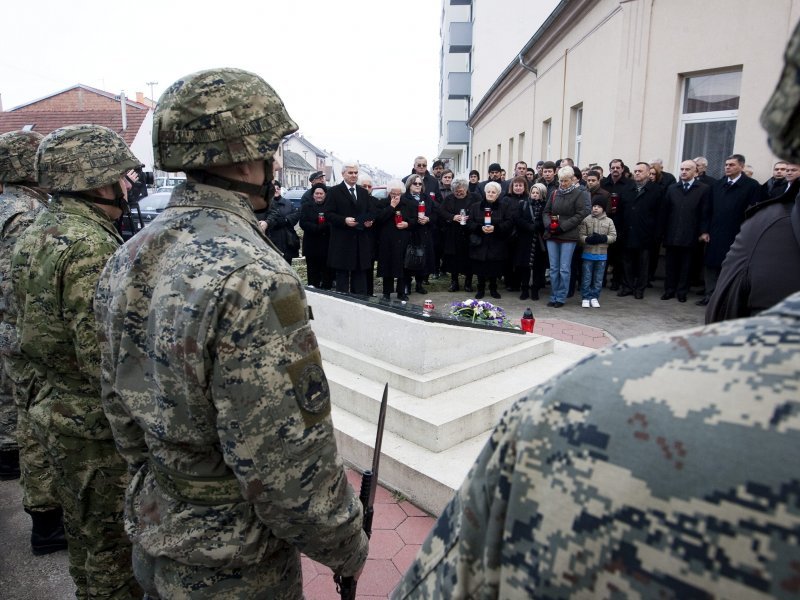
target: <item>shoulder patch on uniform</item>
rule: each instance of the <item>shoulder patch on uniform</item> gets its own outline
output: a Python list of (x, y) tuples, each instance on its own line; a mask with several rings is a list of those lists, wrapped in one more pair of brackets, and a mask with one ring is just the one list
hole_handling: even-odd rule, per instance
[(283, 328), (287, 328), (304, 320), (306, 315), (305, 306), (300, 293), (296, 294), (291, 294), (273, 301), (273, 305), (275, 313)]
[(287, 367), (287, 371), (292, 382), (297, 402), (302, 414), (306, 427), (310, 427), (321, 421), (330, 414), (330, 391), (326, 377), (321, 365), (321, 359), (318, 349), (309, 355)]

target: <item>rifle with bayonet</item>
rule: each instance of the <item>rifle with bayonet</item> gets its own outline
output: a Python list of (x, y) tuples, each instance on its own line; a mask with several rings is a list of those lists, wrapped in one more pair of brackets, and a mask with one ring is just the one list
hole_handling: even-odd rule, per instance
[[(376, 438), (371, 469), (363, 472), (359, 497), (363, 507), (363, 528), (368, 538), (371, 536), (375, 496), (378, 484), (378, 473), (382, 441), (388, 398), (388, 381), (385, 386), (381, 403), (378, 421)], [(357, 583), (353, 577), (343, 577), (335, 575), (336, 588), (342, 600), (355, 600)]]

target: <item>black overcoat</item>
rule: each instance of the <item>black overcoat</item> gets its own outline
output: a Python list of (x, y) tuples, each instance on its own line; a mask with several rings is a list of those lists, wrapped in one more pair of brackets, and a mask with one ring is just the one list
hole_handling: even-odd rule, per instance
[[(372, 265), (372, 228), (367, 228), (362, 223), (375, 219), (374, 201), (365, 189), (356, 184), (355, 188), (358, 201), (354, 202), (346, 184), (343, 182), (330, 188), (326, 200), (326, 217), (331, 227), (328, 264), (332, 269), (352, 271), (369, 269)], [(354, 227), (348, 226), (345, 221), (347, 217), (353, 217), (360, 223)]]

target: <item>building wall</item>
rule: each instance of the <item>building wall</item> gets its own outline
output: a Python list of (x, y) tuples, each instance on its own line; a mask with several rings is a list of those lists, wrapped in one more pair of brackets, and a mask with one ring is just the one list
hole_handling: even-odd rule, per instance
[[(688, 0), (601, 0), (590, 2), (575, 1), (581, 7), (580, 18), (569, 19), (572, 28), (542, 39), (526, 56), (526, 61), (539, 71), (536, 76), (520, 68), (514, 68), (472, 116), (473, 137), (472, 152), (473, 165), (484, 175), (489, 162), (499, 162), (508, 170), (517, 158), (518, 146), (510, 156), (510, 139), (525, 133), (522, 159), (530, 163), (540, 159), (575, 155), (573, 106), (583, 106), (583, 129), (580, 164), (599, 163), (606, 167), (611, 158), (620, 157), (628, 163), (662, 157), (668, 170), (675, 172), (679, 162), (678, 134), (684, 76), (739, 66), (743, 69), (734, 150), (745, 155), (761, 181), (769, 177), (774, 159), (767, 147), (765, 135), (759, 124), (759, 115), (779, 76), (785, 44), (800, 14), (800, 0), (766, 0), (757, 12), (748, 0), (710, 0), (702, 4)], [(551, 121), (552, 139), (550, 157), (546, 156), (543, 143), (544, 121)], [(712, 173), (722, 165), (711, 165)], [(567, 22), (553, 25), (554, 31)]]
[(503, 70), (518, 54), (533, 34), (542, 24), (559, 2), (559, 0), (473, 0), (474, 12), (473, 45), (473, 98), (474, 104), (481, 100)]

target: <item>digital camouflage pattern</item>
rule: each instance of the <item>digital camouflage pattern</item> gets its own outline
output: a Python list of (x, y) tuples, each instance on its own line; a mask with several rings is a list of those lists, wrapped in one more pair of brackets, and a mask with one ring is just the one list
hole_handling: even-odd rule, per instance
[(46, 136), (39, 145), (35, 165), (39, 185), (54, 192), (59, 191), (76, 192), (90, 190), (117, 183), (120, 177), (129, 170), (141, 166), (141, 162), (132, 153), (122, 138), (111, 129), (98, 125), (70, 125), (55, 130)]
[(154, 222), (120, 248), (106, 266), (98, 286), (96, 304), (101, 333), (103, 401), (119, 450), (135, 473), (126, 498), (126, 528), (134, 544), (135, 571), (144, 588), (163, 597), (224, 598), (301, 598), (300, 551), (344, 575), (354, 575), (366, 560), (368, 541), (362, 530), (362, 507), (345, 476), (333, 434), (328, 387), (316, 339), (310, 327), (304, 291), (300, 280), (262, 233), (245, 195), (191, 182), (177, 187), (166, 209)]
[[(42, 445), (33, 436), (27, 414), (28, 402), (34, 389), (33, 372), (21, 358), (16, 333), (16, 308), (11, 279), (11, 259), (14, 246), (20, 235), (46, 207), (48, 199), (46, 194), (34, 188), (6, 183), (0, 199), (0, 351), (2, 382), (0, 389), (0, 451), (19, 447), (19, 454), (24, 507), (30, 511), (46, 511), (58, 506), (51, 469)], [(33, 155), (29, 155), (29, 162), (33, 165)]]
[(785, 52), (785, 59), (784, 68), (777, 87), (760, 116), (762, 125), (769, 135), (769, 144), (776, 156), (794, 163), (800, 163), (800, 21), (796, 26)]
[(757, 317), (634, 339), (595, 354), (545, 384), (530, 397), (517, 401), (500, 421), (457, 494), (440, 517), (392, 598), (797, 598), (800, 583), (800, 293)]
[(297, 125), (289, 116), (282, 101), (273, 88), (257, 75), (240, 69), (222, 68), (200, 71), (189, 75), (175, 82), (163, 93), (154, 112), (153, 133), (153, 144), (156, 166), (167, 171), (183, 171), (271, 158), (284, 137), (298, 129)]
[(28, 412), (34, 433), (46, 449), (55, 474), (69, 548), (70, 573), (76, 585), (78, 598), (127, 598), (140, 594), (131, 571), (131, 546), (125, 535), (122, 521), (124, 490), (129, 480), (125, 463), (115, 451), (111, 431), (100, 402), (100, 360), (93, 306), (95, 286), (105, 262), (122, 241), (105, 213), (93, 204), (68, 196), (57, 196), (18, 239), (12, 260), (12, 280), (18, 313), (16, 324), (20, 350), (36, 374), (38, 391)]
[(0, 183), (19, 183), (36, 184), (37, 178), (34, 166), (36, 153), (39, 145), (44, 136), (39, 133), (31, 131), (13, 131), (0, 135)]

